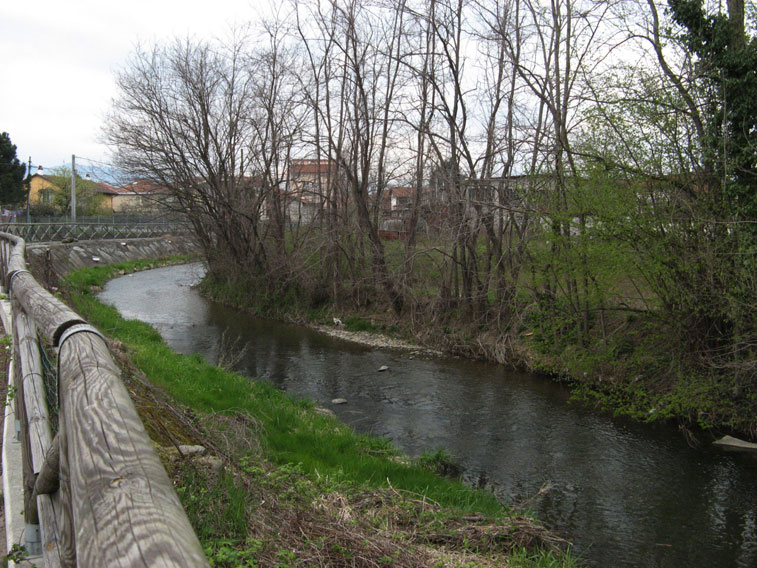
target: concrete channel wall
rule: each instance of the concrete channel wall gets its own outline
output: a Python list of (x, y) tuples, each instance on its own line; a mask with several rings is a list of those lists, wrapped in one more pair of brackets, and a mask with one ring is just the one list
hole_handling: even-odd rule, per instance
[(130, 239), (78, 241), (70, 243), (55, 242), (51, 243), (28, 244), (26, 250), (26, 261), (31, 271), (40, 282), (47, 285), (56, 285), (60, 279), (70, 272), (80, 268), (98, 265), (104, 265), (143, 259), (161, 259), (176, 255), (199, 253), (199, 246), (185, 234), (179, 237), (165, 235), (161, 237)]

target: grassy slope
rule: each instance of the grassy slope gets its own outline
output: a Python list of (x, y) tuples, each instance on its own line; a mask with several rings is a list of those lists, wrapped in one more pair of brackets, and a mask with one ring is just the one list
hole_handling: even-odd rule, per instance
[[(519, 521), (489, 493), (467, 487), (457, 481), (443, 478), (419, 464), (408, 464), (387, 441), (357, 434), (331, 417), (317, 413), (310, 402), (294, 399), (263, 382), (257, 382), (208, 364), (199, 356), (183, 356), (171, 351), (153, 328), (141, 322), (124, 320), (114, 309), (98, 302), (93, 293), (107, 280), (124, 272), (150, 267), (153, 263), (138, 262), (79, 270), (66, 279), (64, 288), (75, 308), (103, 332), (125, 344), (131, 360), (149, 379), (181, 403), (203, 414), (216, 413), (229, 416), (246, 415), (260, 424), (256, 429), (266, 462), (287, 469), (296, 464), (295, 477), (315, 495), (323, 493), (324, 479), (337, 484), (339, 493), (354, 495), (357, 487), (362, 493), (375, 490), (417, 496), (424, 504), (421, 524), (426, 534), (434, 525), (446, 535), (438, 541), (454, 548), (457, 541), (453, 535), (463, 528), (450, 520), (472, 514), (485, 520), (488, 530), (478, 530), (480, 538), (466, 537), (458, 544), (467, 554), (474, 554), (470, 565), (478, 565), (480, 551), (489, 554), (512, 553), (510, 565), (564, 565), (573, 563), (570, 558), (548, 552), (529, 553), (515, 545), (533, 543), (533, 539), (513, 537), (513, 528)], [(209, 520), (189, 514), (201, 535), (213, 562), (218, 566), (255, 565), (242, 563), (241, 555), (260, 556), (266, 548), (265, 538), (249, 539), (237, 531), (231, 541), (226, 529), (207, 528)], [(257, 475), (257, 484), (263, 486), (270, 476), (259, 474), (270, 466), (249, 467), (248, 457), (242, 457), (237, 464), (249, 480)], [(219, 502), (235, 487), (228, 479), (219, 485), (211, 483), (219, 493), (214, 499)], [(187, 507), (197, 500), (196, 491), (180, 491)], [(492, 542), (502, 540), (497, 547), (483, 546), (481, 542)], [(209, 483), (191, 476), (194, 484)], [(408, 506), (392, 502), (399, 511)], [(508, 539), (502, 536), (502, 527), (507, 527)], [(427, 501), (429, 511), (434, 513), (429, 517), (425, 515)], [(535, 541), (543, 543), (550, 539), (539, 537)], [(385, 492), (381, 502), (391, 501)], [(315, 498), (302, 506), (312, 507)], [(457, 565), (443, 560), (439, 565)], [(396, 557), (389, 564), (401, 564)], [(223, 560), (224, 554), (232, 560)]]

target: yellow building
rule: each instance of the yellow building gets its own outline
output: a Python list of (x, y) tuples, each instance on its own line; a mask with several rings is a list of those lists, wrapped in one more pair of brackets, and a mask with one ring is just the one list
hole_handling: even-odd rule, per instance
[[(64, 191), (70, 191), (70, 186), (63, 188), (55, 182), (55, 177), (46, 175), (38, 172), (32, 175), (29, 184), (30, 190), (29, 197), (29, 203), (31, 206), (40, 205), (47, 205), (51, 206), (55, 205), (55, 194)], [(107, 184), (93, 181), (87, 178), (85, 181), (90, 187), (94, 186), (94, 191), (102, 196), (100, 204), (101, 208), (107, 211), (114, 211), (114, 196), (119, 195), (118, 190)]]
[[(81, 187), (100, 195), (98, 202), (98, 208), (104, 213), (155, 214), (161, 206), (171, 201), (168, 189), (152, 181), (141, 179), (117, 188), (101, 182), (94, 182), (88, 175), (86, 179), (77, 178), (83, 182)], [(70, 193), (70, 182), (59, 176), (48, 176), (40, 168), (39, 172), (32, 175), (30, 181), (29, 203), (31, 207), (43, 205), (56, 206), (55, 196), (65, 191)], [(80, 189), (77, 180), (77, 196)], [(56, 202), (65, 201), (62, 196)]]
[(52, 180), (43, 174), (36, 173), (30, 177), (30, 187), (29, 202), (31, 205), (42, 204), (52, 205), (54, 202), (54, 195), (56, 191), (61, 191), (61, 189), (51, 181)]

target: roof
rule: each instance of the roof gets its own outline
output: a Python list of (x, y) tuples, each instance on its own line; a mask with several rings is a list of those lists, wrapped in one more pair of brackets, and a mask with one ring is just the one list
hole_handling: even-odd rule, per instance
[(384, 190), (384, 195), (393, 197), (398, 198), (406, 198), (411, 196), (416, 188), (410, 187), (389, 187)]
[(97, 192), (107, 195), (117, 195), (118, 193), (116, 188), (105, 183), (97, 183), (98, 187)]
[(51, 177), (47, 174), (34, 173), (30, 178), (30, 179), (35, 178), (40, 178), (50, 183), (55, 183), (49, 178)]
[(117, 188), (111, 188), (115, 195), (141, 195), (164, 194), (168, 192), (168, 189), (164, 186), (148, 179), (140, 179)]
[(329, 170), (329, 163), (333, 172), (336, 168), (336, 163), (332, 161), (324, 160), (301, 159), (299, 160), (292, 160), (290, 163), (290, 168), (292, 175), (297, 176), (311, 174), (326, 174)]

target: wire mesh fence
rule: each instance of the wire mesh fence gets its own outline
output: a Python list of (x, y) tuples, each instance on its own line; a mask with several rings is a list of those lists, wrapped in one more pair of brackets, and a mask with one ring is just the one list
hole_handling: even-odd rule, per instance
[(156, 221), (158, 222), (135, 223), (111, 223), (107, 222), (79, 223), (6, 223), (0, 224), (0, 231), (12, 234), (23, 238), (27, 243), (105, 239), (136, 238), (156, 237), (166, 234), (182, 234), (189, 231), (189, 227), (185, 224), (173, 221)]
[(42, 337), (38, 336), (38, 343), (39, 347), (43, 381), (46, 397), (49, 422), (52, 433), (56, 434), (58, 431), (59, 403), (59, 393), (57, 365), (57, 357), (54, 353), (54, 349), (47, 345)]

